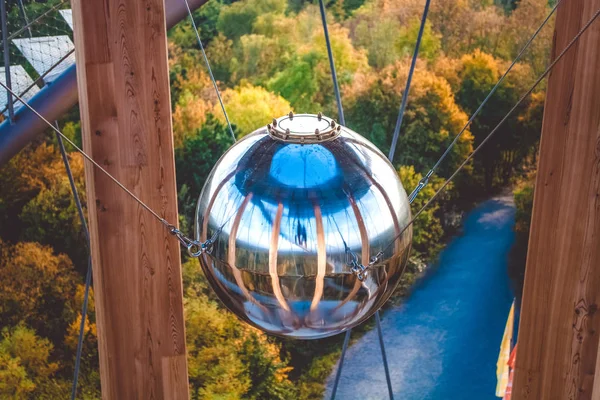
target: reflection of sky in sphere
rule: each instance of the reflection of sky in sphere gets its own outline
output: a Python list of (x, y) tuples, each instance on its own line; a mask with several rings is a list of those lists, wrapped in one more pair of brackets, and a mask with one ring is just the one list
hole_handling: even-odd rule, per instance
[(236, 146), (232, 146), (222, 157), (216, 164), (232, 166), (229, 168), (224, 168), (213, 170), (215, 176), (210, 181), (210, 185), (203, 189), (208, 191), (212, 196), (220, 182), (225, 179), (228, 173), (232, 171), (233, 168), (237, 166), (240, 159), (245, 155), (247, 150), (257, 143), (263, 136), (259, 134), (255, 134), (253, 135), (249, 135), (238, 141)]
[[(272, 226), (272, 221), (277, 211), (277, 205), (263, 200), (253, 200), (247, 206), (240, 223), (237, 234), (238, 245), (242, 247), (260, 249), (268, 249), (270, 245)], [(291, 253), (316, 252), (316, 225), (314, 213), (299, 215), (285, 206), (281, 221), (280, 236), (278, 246), (280, 253)], [(332, 213), (325, 214), (323, 222), (325, 235), (325, 242), (328, 248), (343, 249), (345, 244), (355, 251), (360, 251), (362, 243), (355, 216), (349, 203), (347, 208), (339, 209)], [(371, 245), (386, 244), (377, 242), (378, 237), (386, 235), (385, 230), (390, 228), (389, 224), (379, 222), (383, 218), (387, 220), (391, 218), (389, 208), (382, 194), (373, 185), (370, 190), (361, 197), (356, 199), (357, 205), (364, 219)], [(235, 210), (230, 207), (230, 203), (216, 201), (210, 216), (224, 224), (223, 231), (228, 232), (232, 227)], [(230, 184), (221, 189), (223, 198), (243, 198), (236, 185)], [(301, 220), (306, 232), (306, 247), (299, 246), (295, 240), (297, 232), (298, 220)], [(257, 235), (257, 225), (264, 227)]]
[[(272, 180), (289, 189), (305, 189), (316, 188), (318, 192), (323, 188), (328, 188), (342, 176), (339, 163), (345, 160), (336, 160), (335, 156), (325, 147), (318, 145), (287, 144), (276, 151), (269, 166), (268, 175)], [(385, 187), (388, 182), (393, 185), (397, 181), (396, 172), (388, 164), (384, 156), (379, 157), (374, 153), (366, 152), (362, 146), (352, 143), (348, 148), (364, 165), (368, 165), (374, 181), (382, 183), (383, 187), (377, 188), (369, 179), (364, 178), (370, 189), (355, 197), (355, 201), (365, 223), (371, 248), (382, 246), (388, 243), (380, 243), (378, 238), (387, 236), (393, 227), (390, 223), (390, 208), (382, 192), (384, 189), (392, 206), (397, 209), (402, 203), (401, 192)], [(306, 252), (316, 252), (316, 223), (313, 208), (295, 209), (292, 204), (286, 204), (282, 215), (278, 248), (280, 253), (299, 254)], [(237, 233), (238, 246), (249, 248), (268, 250), (270, 246), (272, 226), (277, 210), (277, 205), (271, 200), (262, 199), (256, 194), (244, 211)], [(355, 215), (348, 200), (346, 207), (333, 206), (326, 202), (320, 204), (324, 215), (323, 219), (326, 247), (333, 250), (344, 249), (346, 244), (352, 251), (360, 252), (362, 242)], [(221, 226), (224, 233), (229, 232), (232, 226), (235, 213), (244, 196), (234, 183), (234, 177), (221, 188), (210, 214), (211, 226)], [(236, 165), (247, 149), (251, 147), (260, 139), (261, 135), (252, 135), (243, 139), (245, 146), (234, 146), (223, 158), (223, 164)], [(233, 170), (222, 169), (211, 183), (210, 192), (214, 192), (217, 183)], [(306, 236), (302, 246), (297, 242), (299, 220)], [(404, 219), (399, 221), (403, 225), (408, 222), (408, 210), (399, 210)], [(258, 232), (256, 227), (262, 227)]]
[(288, 144), (280, 149), (274, 154), (269, 171), (269, 175), (276, 181), (287, 187), (294, 188), (315, 188), (323, 185), (340, 175), (338, 165), (335, 158), (331, 152), (322, 146), (318, 145), (308, 145)]

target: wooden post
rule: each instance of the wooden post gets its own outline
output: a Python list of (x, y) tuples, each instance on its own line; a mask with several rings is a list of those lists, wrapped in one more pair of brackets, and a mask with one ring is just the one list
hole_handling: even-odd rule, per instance
[[(100, 362), (102, 393), (103, 399), (185, 399), (189, 398), (184, 327), (180, 252), (179, 244), (158, 221), (98, 170), (86, 163), (86, 177)], [(74, 19), (78, 82), (84, 149), (98, 162), (143, 201), (173, 224), (178, 220), (171, 119), (164, 0), (72, 0)]]
[[(556, 67), (549, 78), (544, 117), (524, 290), (513, 393), (514, 400), (581, 399), (600, 399), (600, 367), (599, 362), (600, 313), (598, 309), (600, 302), (600, 19), (596, 21)], [(600, 7), (600, 0), (568, 0), (560, 5), (557, 15), (553, 49), (553, 57), (562, 50)]]

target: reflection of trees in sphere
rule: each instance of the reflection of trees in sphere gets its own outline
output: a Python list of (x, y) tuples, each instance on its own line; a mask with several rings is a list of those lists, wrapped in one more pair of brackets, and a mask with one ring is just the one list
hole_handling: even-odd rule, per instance
[[(245, 321), (269, 333), (302, 339), (322, 338), (339, 333), (360, 323), (370, 316), (388, 299), (399, 282), (408, 256), (412, 235), (411, 227), (394, 241), (411, 219), (407, 197), (395, 170), (384, 155), (363, 137), (344, 127), (339, 127), (330, 119), (312, 114), (281, 117), (275, 125), (260, 129), (242, 139), (229, 149), (212, 170), (199, 199), (195, 227), (197, 240), (215, 239), (210, 254), (203, 254), (199, 261), (213, 289), (229, 309)], [(381, 250), (385, 253), (360, 281), (348, 263), (354, 258), (364, 266)]]

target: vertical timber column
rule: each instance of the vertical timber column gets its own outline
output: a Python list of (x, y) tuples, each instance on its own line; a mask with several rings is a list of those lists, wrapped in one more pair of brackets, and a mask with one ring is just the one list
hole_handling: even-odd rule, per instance
[[(86, 178), (93, 263), (102, 391), (103, 399), (188, 399), (188, 389), (180, 256), (178, 243), (158, 221), (98, 170), (86, 162)], [(177, 223), (178, 218), (171, 119), (164, 0), (72, 0), (74, 19), (78, 83), (84, 150), (142, 200), (170, 222)]]
[[(600, 399), (600, 368), (598, 356), (600, 331), (600, 188), (600, 19), (596, 21), (556, 67), (549, 77), (544, 116), (523, 298), (513, 394), (515, 400), (581, 399)], [(600, 6), (600, 0), (570, 0), (562, 3), (558, 9), (553, 46), (553, 58), (565, 47)]]

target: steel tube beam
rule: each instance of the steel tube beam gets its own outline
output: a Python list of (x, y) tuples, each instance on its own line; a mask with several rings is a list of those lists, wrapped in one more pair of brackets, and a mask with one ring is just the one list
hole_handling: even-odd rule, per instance
[[(51, 84), (46, 86), (30, 100), (29, 104), (48, 120), (58, 120), (78, 102), (76, 67), (74, 64)], [(0, 166), (7, 162), (39, 134), (48, 127), (26, 107), (22, 107), (14, 115), (14, 124), (7, 120), (0, 124)], [(171, 28), (181, 20), (187, 16), (187, 10), (185, 4), (182, 0), (165, 0), (167, 28)], [(203, 5), (208, 0), (189, 0), (191, 9), (195, 9)]]

